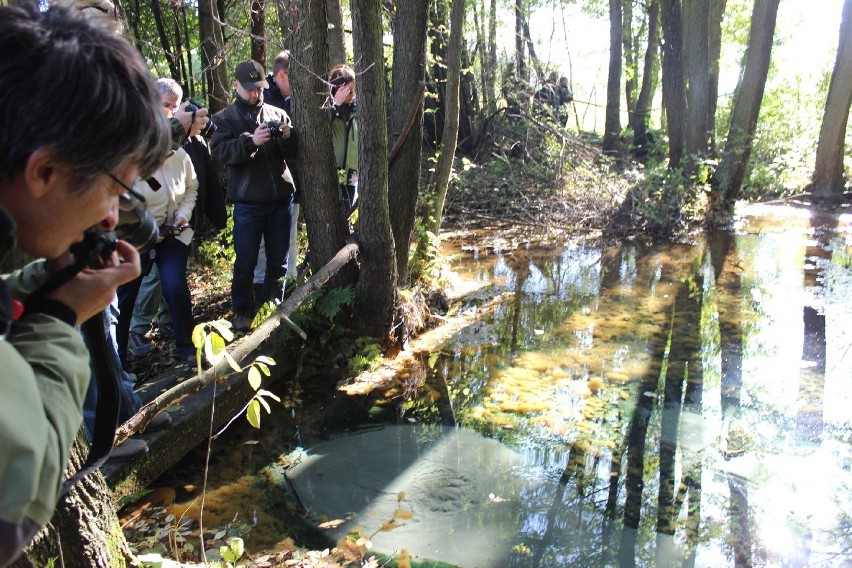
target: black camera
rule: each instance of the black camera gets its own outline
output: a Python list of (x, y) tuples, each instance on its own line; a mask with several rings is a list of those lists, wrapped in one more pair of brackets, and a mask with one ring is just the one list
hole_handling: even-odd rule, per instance
[(159, 227), (159, 235), (163, 237), (174, 236), (179, 236), (182, 232), (184, 230), (188, 228), (188, 225), (180, 226), (163, 225)]
[[(214, 123), (211, 118), (208, 122), (206, 126), (200, 131), (200, 134), (205, 137), (209, 137), (213, 135), (216, 131), (217, 127)], [(194, 112), (199, 110), (205, 106), (197, 102), (192, 99), (189, 99), (187, 104), (185, 110), (189, 112)]]
[(269, 120), (267, 123), (270, 133), (272, 139), (283, 138), (283, 132), (280, 127), (281, 127), (281, 121), (275, 120)]
[(83, 241), (72, 245), (71, 250), (78, 262), (84, 266), (95, 266), (98, 260), (109, 256), (115, 249), (117, 240), (124, 240), (136, 248), (142, 255), (153, 248), (159, 237), (159, 229), (153, 216), (147, 209), (144, 201), (126, 193), (119, 198), (119, 219), (114, 231), (105, 231), (92, 227), (85, 232)]

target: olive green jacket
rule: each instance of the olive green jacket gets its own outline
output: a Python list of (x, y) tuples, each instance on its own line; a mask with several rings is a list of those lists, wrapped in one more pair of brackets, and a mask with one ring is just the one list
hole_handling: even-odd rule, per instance
[[(42, 526), (50, 521), (56, 504), (72, 444), (82, 424), (82, 405), (90, 379), (89, 356), (79, 330), (50, 315), (35, 312), (12, 323), (9, 333), (0, 340), (0, 566), (21, 551), (3, 550), (22, 537), (33, 537), (20, 527)], [(23, 300), (40, 285), (44, 272), (44, 262), (36, 262), (4, 278), (0, 287), (7, 287), (15, 299)], [(0, 258), (6, 254), (13, 241), (11, 232), (0, 236)], [(0, 207), (0, 215), (8, 221), (0, 226), (10, 226), (8, 213)]]

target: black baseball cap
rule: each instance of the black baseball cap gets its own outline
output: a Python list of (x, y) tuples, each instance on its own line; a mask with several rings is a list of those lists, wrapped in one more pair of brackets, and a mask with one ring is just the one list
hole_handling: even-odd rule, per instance
[(234, 75), (235, 80), (239, 82), (243, 88), (250, 90), (261, 87), (265, 89), (270, 88), (265, 78), (265, 71), (262, 65), (255, 61), (250, 59), (239, 64), (236, 67)]

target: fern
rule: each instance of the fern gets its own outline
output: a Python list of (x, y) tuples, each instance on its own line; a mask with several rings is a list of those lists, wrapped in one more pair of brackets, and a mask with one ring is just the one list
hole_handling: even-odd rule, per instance
[(354, 283), (343, 287), (330, 290), (327, 294), (318, 300), (315, 307), (318, 312), (327, 318), (331, 320), (341, 311), (342, 307), (351, 303), (355, 296), (356, 290)]

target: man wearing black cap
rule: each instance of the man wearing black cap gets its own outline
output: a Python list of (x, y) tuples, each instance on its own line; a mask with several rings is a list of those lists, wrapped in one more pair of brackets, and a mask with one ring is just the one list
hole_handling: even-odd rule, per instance
[(276, 298), (281, 290), (279, 280), (283, 275), (288, 243), (290, 219), (294, 188), (293, 179), (285, 160), (296, 158), (296, 137), (291, 135), (291, 121), (285, 110), (263, 103), (263, 90), (269, 88), (262, 65), (249, 59), (237, 65), (234, 75), (235, 101), (213, 117), (218, 128), (211, 141), (211, 148), (214, 159), (228, 167), (227, 197), (234, 205), (234, 223), (233, 236), (236, 259), (234, 264), (231, 291), (235, 331), (248, 331), (257, 307), (254, 296), (252, 278), (261, 238), (265, 241), (266, 273), (260, 302)]

